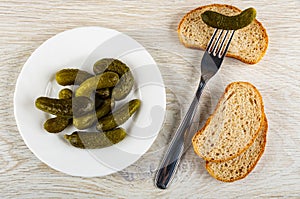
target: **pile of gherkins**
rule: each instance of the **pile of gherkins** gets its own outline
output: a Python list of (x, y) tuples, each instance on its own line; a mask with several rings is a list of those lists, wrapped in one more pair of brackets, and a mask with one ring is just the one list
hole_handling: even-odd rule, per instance
[[(93, 67), (94, 75), (79, 69), (62, 69), (56, 73), (56, 80), (59, 85), (64, 86), (73, 86), (74, 93), (70, 88), (65, 88), (60, 91), (58, 98), (40, 97), (36, 99), (35, 104), (37, 108), (55, 116), (44, 122), (44, 129), (51, 133), (58, 133), (62, 131), (71, 124), (79, 130), (84, 130), (86, 131), (76, 131), (69, 135), (67, 134), (63, 137), (72, 145), (79, 148), (86, 148), (90, 149), (107, 147), (117, 143), (124, 139), (126, 135), (126, 131), (119, 126), (128, 120), (138, 109), (141, 103), (139, 99), (134, 99), (124, 104), (118, 109), (114, 110), (115, 101), (124, 99), (131, 92), (134, 82), (134, 78), (128, 66), (119, 60), (110, 58), (105, 58), (96, 62)], [(87, 132), (86, 129), (93, 127), (95, 125), (97, 132)]]

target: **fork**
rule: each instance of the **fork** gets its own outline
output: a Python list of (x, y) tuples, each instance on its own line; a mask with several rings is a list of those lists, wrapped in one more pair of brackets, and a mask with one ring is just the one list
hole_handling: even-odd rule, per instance
[(223, 30), (215, 29), (213, 34), (209, 42), (201, 62), (201, 76), (200, 81), (192, 102), (183, 120), (180, 124), (173, 138), (170, 143), (165, 155), (164, 156), (155, 177), (155, 183), (157, 187), (162, 189), (166, 189), (172, 180), (177, 169), (181, 158), (184, 152), (185, 144), (185, 139), (191, 140), (192, 132), (188, 132), (191, 125), (199, 103), (202, 92), (205, 86), (210, 79), (216, 74), (220, 67), (222, 63), (234, 34), (234, 30)]

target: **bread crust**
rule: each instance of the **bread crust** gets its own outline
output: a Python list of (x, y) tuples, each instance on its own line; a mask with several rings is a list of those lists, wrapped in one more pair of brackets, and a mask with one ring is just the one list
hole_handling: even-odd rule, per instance
[[(179, 39), (180, 41), (185, 47), (190, 48), (205, 50), (205, 48), (201, 46), (195, 45), (191, 45), (187, 43), (184, 42), (183, 39), (180, 34), (181, 26), (183, 22), (187, 19), (189, 15), (196, 11), (214, 7), (222, 8), (226, 7), (235, 11), (240, 12), (242, 11), (238, 8), (231, 5), (223, 4), (209, 4), (211, 5), (207, 5), (201, 6), (190, 11), (183, 17), (179, 23), (177, 30)], [(262, 23), (255, 19), (254, 22), (255, 23), (259, 26), (262, 31), (263, 36), (266, 41), (266, 45), (264, 45), (264, 49), (261, 50), (261, 53), (258, 59), (254, 60), (248, 60), (241, 56), (233, 54), (234, 53), (227, 52), (226, 56), (229, 57), (237, 59), (247, 64), (255, 64), (259, 62), (266, 53), (268, 46), (269, 41), (267, 32), (265, 28), (263, 27)]]
[(242, 176), (235, 178), (231, 180), (230, 179), (228, 180), (221, 178), (220, 178), (214, 174), (213, 170), (209, 167), (209, 163), (210, 162), (206, 161), (206, 169), (211, 176), (218, 180), (225, 182), (234, 182), (234, 181), (242, 179), (249, 175), (253, 169), (254, 169), (261, 157), (265, 150), (265, 148), (267, 140), (268, 122), (265, 113), (264, 114), (264, 121), (263, 125), (264, 131), (262, 135), (264, 141), (259, 154), (258, 154), (257, 158), (252, 166), (248, 169), (246, 174)]
[(212, 117), (214, 117), (221, 104), (221, 103), (224, 98), (226, 94), (230, 89), (230, 88), (236, 84), (244, 84), (253, 88), (257, 94), (259, 100), (262, 106), (261, 107), (261, 112), (264, 113), (264, 106), (263, 102), (262, 97), (258, 90), (255, 86), (248, 82), (232, 82), (226, 87), (224, 92), (220, 99), (219, 100), (218, 104), (217, 104), (215, 109), (211, 115), (207, 120), (203, 127), (193, 136), (192, 140), (192, 144), (195, 152), (198, 156), (202, 158), (206, 161), (215, 162), (222, 162), (227, 161), (233, 159), (241, 154), (245, 151), (252, 145), (262, 128), (263, 128), (264, 119), (264, 116), (266, 115), (262, 114), (263, 119), (262, 117), (261, 121), (260, 126), (257, 131), (252, 138), (252, 140), (241, 150), (235, 155), (232, 156), (225, 159), (219, 160), (208, 158), (204, 156), (200, 153), (199, 149), (197, 146), (197, 136), (201, 135), (204, 130), (206, 130), (206, 129), (210, 123)]

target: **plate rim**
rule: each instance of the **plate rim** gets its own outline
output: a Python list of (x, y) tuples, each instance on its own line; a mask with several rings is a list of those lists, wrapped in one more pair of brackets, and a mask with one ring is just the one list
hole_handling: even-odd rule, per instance
[[(62, 31), (54, 35), (47, 39), (41, 44), (36, 48), (34, 50), (27, 59), (23, 65), (20, 71), (15, 84), (14, 96), (13, 98), (14, 116), (18, 131), (27, 147), (40, 161), (44, 163), (48, 166), (53, 169), (72, 176), (89, 177), (97, 177), (109, 175), (118, 171), (120, 171), (135, 163), (139, 159), (147, 152), (154, 142), (158, 135), (160, 130), (155, 135), (153, 140), (147, 149), (144, 153), (139, 155), (137, 159), (129, 164), (124, 168), (118, 170), (108, 169), (112, 172), (106, 173), (103, 175), (77, 175), (61, 169), (52, 165), (45, 159), (40, 157), (39, 153), (32, 149), (21, 127), (20, 123), (20, 119), (18, 113), (17, 103), (16, 103), (19, 91), (18, 87), (21, 83), (21, 79), (20, 77), (24, 76), (25, 71), (29, 64), (32, 58), (38, 51), (41, 48), (48, 44), (50, 41), (63, 34), (68, 34), (73, 31), (84, 29), (91, 29), (99, 31), (111, 31), (117, 34), (127, 35), (129, 38), (133, 40), (141, 46), (152, 60), (156, 67), (159, 73), (162, 86), (163, 84), (164, 95), (162, 96), (164, 104), (163, 109), (163, 119), (161, 123), (159, 130), (163, 125), (165, 119), (166, 113), (166, 93), (164, 81), (161, 73), (157, 64), (150, 53), (148, 52), (146, 48), (133, 38), (126, 34), (113, 29), (97, 26), (85, 26), (83, 27), (79, 27)], [(86, 152), (88, 153), (88, 149)]]

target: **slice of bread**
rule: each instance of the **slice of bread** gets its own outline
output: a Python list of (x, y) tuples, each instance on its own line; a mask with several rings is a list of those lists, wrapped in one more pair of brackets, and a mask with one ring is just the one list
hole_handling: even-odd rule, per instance
[(217, 179), (221, 181), (228, 182), (232, 182), (241, 179), (245, 177), (253, 170), (263, 153), (265, 148), (267, 131), (268, 127), (268, 123), (266, 117), (264, 117), (264, 122), (263, 127), (254, 142), (247, 150), (237, 157), (231, 160), (226, 161), (218, 163), (212, 162), (206, 162), (206, 168), (210, 175)]
[[(201, 16), (202, 13), (208, 10), (215, 11), (222, 14), (230, 16), (239, 14), (241, 10), (233, 6), (220, 4), (212, 4), (197, 8), (191, 11), (184, 16), (180, 22), (178, 28), (178, 35), (181, 42), (187, 47), (201, 49), (205, 49), (214, 30), (214, 28), (210, 27), (203, 22)], [(237, 59), (245, 63), (252, 64), (259, 62), (266, 52), (268, 45), (268, 36), (266, 30), (263, 26), (258, 20), (254, 20), (251, 24), (243, 28), (236, 31), (232, 40), (226, 56), (232, 57)]]
[(262, 98), (258, 90), (251, 84), (247, 82), (233, 82), (227, 86), (223, 95), (220, 99), (213, 114), (209, 118), (203, 128), (195, 134), (192, 140), (194, 151), (201, 157), (207, 161), (218, 162), (226, 161), (234, 158), (238, 156), (247, 149), (249, 148), (256, 138), (263, 125), (264, 117), (264, 108)]

